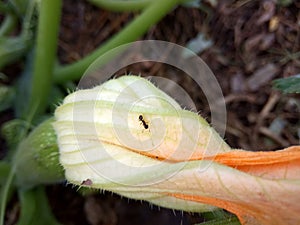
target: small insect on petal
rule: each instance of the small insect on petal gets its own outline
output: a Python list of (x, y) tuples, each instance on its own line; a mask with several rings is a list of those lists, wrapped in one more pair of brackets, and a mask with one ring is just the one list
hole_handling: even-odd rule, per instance
[(147, 128), (148, 130), (149, 126), (145, 121), (142, 115), (139, 115), (139, 122), (140, 120), (146, 130)]

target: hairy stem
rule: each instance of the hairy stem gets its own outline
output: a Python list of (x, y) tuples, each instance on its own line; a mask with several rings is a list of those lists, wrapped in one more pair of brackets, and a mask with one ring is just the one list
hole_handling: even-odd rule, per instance
[(56, 53), (58, 32), (60, 19), (61, 9), (61, 0), (42, 0), (40, 7), (40, 15), (38, 27), (37, 41), (36, 46), (34, 66), (31, 86), (31, 90), (28, 108), (27, 115), (35, 115), (44, 111), (46, 105), (52, 82), (52, 77), (54, 64)]

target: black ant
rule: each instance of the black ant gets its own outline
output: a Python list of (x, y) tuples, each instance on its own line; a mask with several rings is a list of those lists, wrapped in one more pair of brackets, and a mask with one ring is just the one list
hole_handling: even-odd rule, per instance
[(148, 129), (149, 127), (147, 123), (145, 121), (142, 115), (139, 115), (139, 121), (141, 121), (145, 129)]

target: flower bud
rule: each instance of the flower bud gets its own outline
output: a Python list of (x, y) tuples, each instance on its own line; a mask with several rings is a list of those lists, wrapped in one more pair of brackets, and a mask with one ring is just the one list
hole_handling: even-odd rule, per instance
[[(76, 91), (65, 98), (63, 104), (58, 107), (55, 112), (56, 121), (54, 125), (58, 138), (60, 157), (60, 161), (64, 168), (67, 180), (73, 184), (82, 185), (113, 191), (132, 198), (141, 199), (147, 199), (157, 204), (175, 208), (183, 208), (194, 211), (203, 210), (203, 205), (198, 203), (192, 203), (188, 205), (183, 201), (184, 208), (180, 206), (182, 201), (171, 197), (163, 193), (156, 193), (148, 190), (153, 183), (158, 184), (173, 176), (186, 166), (186, 162), (191, 161), (207, 156), (213, 156), (218, 152), (228, 152), (230, 148), (207, 122), (197, 114), (181, 108), (178, 103), (147, 80), (137, 76), (123, 76), (90, 89)], [(213, 207), (207, 206), (208, 210)]]

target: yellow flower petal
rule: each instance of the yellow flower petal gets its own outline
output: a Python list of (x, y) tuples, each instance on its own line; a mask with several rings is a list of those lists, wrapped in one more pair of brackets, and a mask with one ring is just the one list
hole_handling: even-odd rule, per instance
[(224, 208), (236, 214), (243, 224), (297, 224), (300, 220), (300, 150), (299, 146), (275, 152), (248, 152), (241, 150), (232, 150), (208, 124), (203, 118), (196, 114), (183, 109), (170, 97), (158, 89), (147, 80), (136, 76), (124, 76), (110, 81), (91, 89), (77, 91), (66, 97), (62, 105), (58, 107), (55, 113), (56, 121), (54, 125), (57, 134), (60, 151), (60, 161), (64, 168), (67, 180), (72, 183), (111, 191), (130, 198), (146, 200), (155, 204), (171, 208), (196, 212), (213, 210), (215, 206)]

